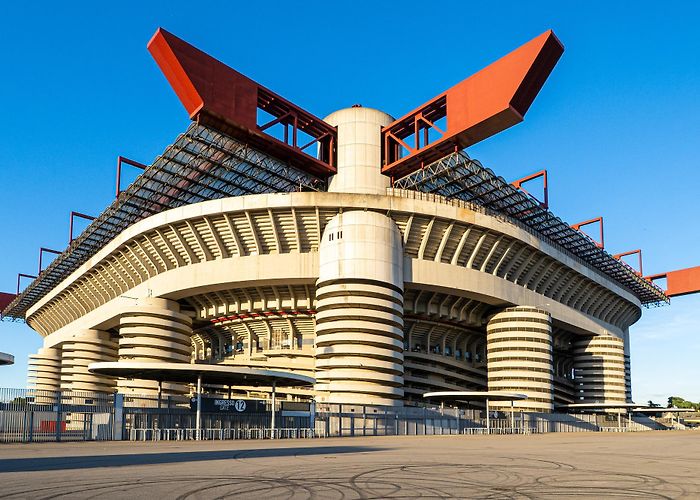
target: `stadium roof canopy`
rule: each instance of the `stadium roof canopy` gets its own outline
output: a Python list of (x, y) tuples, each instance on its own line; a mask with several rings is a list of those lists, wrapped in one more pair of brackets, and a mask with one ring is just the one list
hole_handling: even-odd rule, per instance
[[(241, 195), (326, 189), (326, 178), (336, 171), (333, 151), (337, 132), (334, 127), (160, 28), (149, 43), (149, 49), (194, 122), (97, 218), (21, 293), (0, 312), (0, 317), (23, 319), (28, 310), (126, 228), (140, 220), (166, 210), (207, 200)], [(402, 140), (416, 127), (424, 127), (428, 116), (436, 119), (447, 116), (449, 134), (436, 143), (419, 147), (407, 156), (402, 156), (392, 147), (385, 147), (384, 173), (393, 177), (406, 175), (393, 183), (395, 188), (421, 191), (480, 207), (493, 215), (506, 219), (548, 242), (584, 265), (620, 284), (646, 305), (668, 302), (668, 298), (658, 286), (646, 280), (627, 264), (606, 252), (587, 236), (571, 227), (553, 214), (541, 203), (458, 150), (519, 122), (564, 50), (552, 32), (547, 31), (388, 127), (382, 133)], [(496, 108), (481, 109), (482, 114), (496, 121), (484, 129), (484, 123), (471, 123), (465, 110), (473, 105), (474, 85), (487, 91), (490, 101), (493, 81), (502, 86)], [(465, 106), (454, 106), (450, 117), (445, 104), (447, 96)], [(263, 125), (256, 122), (259, 110), (272, 119)], [(284, 128), (283, 141), (271, 132), (276, 125)], [(452, 150), (456, 151), (422, 168), (423, 162), (427, 163)], [(509, 118), (504, 120), (499, 107), (504, 105)], [(519, 109), (511, 116), (513, 102)], [(450, 123), (461, 125), (454, 130), (450, 130)], [(315, 147), (318, 155), (309, 154)]]
[(26, 311), (127, 227), (147, 217), (166, 210), (207, 200), (252, 194), (287, 192), (318, 189), (325, 184), (321, 179), (262, 153), (239, 141), (203, 125), (192, 123), (185, 133), (181, 135), (98, 217), (18, 296), (2, 312), (2, 316), (18, 319), (24, 318)]
[(394, 188), (420, 191), (477, 204), (490, 210), (493, 215), (506, 216), (513, 222), (540, 238), (572, 255), (579, 261), (611, 278), (630, 291), (645, 305), (668, 302), (668, 298), (659, 287), (640, 276), (632, 267), (603, 250), (587, 235), (573, 228), (551, 212), (540, 202), (528, 194), (516, 188), (462, 151), (453, 153), (395, 182)]
[[(181, 135), (98, 217), (21, 293), (2, 312), (3, 317), (22, 319), (30, 308), (126, 228), (142, 219), (166, 210), (202, 201), (242, 195), (313, 190), (322, 191), (326, 189), (325, 180), (267, 155), (217, 130), (197, 123), (192, 123), (185, 133)], [(646, 280), (628, 265), (597, 246), (595, 242), (583, 233), (572, 228), (543, 206), (538, 200), (519, 190), (462, 151), (448, 155), (434, 163), (395, 182), (394, 188), (420, 191), (484, 207), (493, 215), (504, 217), (570, 255), (575, 259), (617, 282), (636, 296), (646, 305), (667, 302), (668, 298), (658, 286)]]

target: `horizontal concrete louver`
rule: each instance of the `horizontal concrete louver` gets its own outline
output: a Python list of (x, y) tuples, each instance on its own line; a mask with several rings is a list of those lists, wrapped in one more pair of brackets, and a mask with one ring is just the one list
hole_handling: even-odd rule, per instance
[(54, 404), (56, 400), (55, 392), (60, 390), (61, 372), (61, 352), (60, 348), (49, 348), (41, 347), (37, 353), (29, 356), (28, 367), (28, 386), (34, 390), (35, 400), (36, 404)]
[[(546, 311), (529, 307), (512, 307), (494, 315), (489, 321), (487, 327), (487, 357), (488, 389), (492, 390), (526, 394), (528, 399), (517, 402), (518, 408), (526, 408), (532, 411), (551, 412), (553, 408), (553, 362), (551, 317)], [(492, 402), (493, 407), (510, 407), (510, 402)]]
[(70, 340), (61, 344), (62, 357), (61, 376), (61, 389), (66, 391), (113, 392), (116, 386), (116, 381), (113, 377), (101, 376), (88, 372), (88, 366), (92, 363), (117, 361), (117, 343), (112, 341), (108, 332), (93, 330), (86, 330), (75, 333)]
[(577, 340), (574, 344), (574, 356), (575, 388), (577, 402), (582, 403), (607, 402), (626, 402), (629, 384), (627, 379), (629, 371), (625, 360), (624, 345), (624, 340), (612, 335), (598, 335)]
[[(179, 311), (179, 305), (175, 302), (163, 299), (142, 299), (136, 304), (127, 308), (120, 319), (119, 334), (119, 361), (162, 362), (172, 362), (191, 363), (192, 340), (192, 319)], [(117, 383), (119, 392), (135, 394), (152, 394), (157, 391), (157, 382), (135, 379), (120, 379)], [(163, 395), (182, 395), (188, 392), (187, 386), (180, 384), (163, 384)]]

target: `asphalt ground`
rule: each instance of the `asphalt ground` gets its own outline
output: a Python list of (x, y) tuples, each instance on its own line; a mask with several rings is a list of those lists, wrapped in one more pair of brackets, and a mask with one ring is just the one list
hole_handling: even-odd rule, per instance
[(415, 436), (340, 438), (309, 440), (138, 443), (126, 442), (59, 443), (0, 445), (0, 498), (143, 499), (202, 499), (235, 497), (265, 500), (276, 498), (300, 499), (405, 498), (477, 498), (492, 499), (631, 498), (635, 499), (700, 498), (700, 431), (665, 431), (630, 433), (566, 433), (519, 436)]

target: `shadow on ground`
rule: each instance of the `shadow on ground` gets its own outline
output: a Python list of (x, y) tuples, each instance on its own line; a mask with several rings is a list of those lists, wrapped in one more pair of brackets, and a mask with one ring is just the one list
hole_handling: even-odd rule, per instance
[(22, 472), (96, 468), (105, 467), (116, 467), (164, 464), (218, 460), (302, 456), (365, 453), (381, 450), (377, 448), (356, 446), (327, 446), (323, 447), (300, 447), (269, 449), (228, 450), (220, 451), (192, 451), (161, 453), (151, 453), (58, 457), (6, 459), (0, 459), (0, 473), (7, 472)]

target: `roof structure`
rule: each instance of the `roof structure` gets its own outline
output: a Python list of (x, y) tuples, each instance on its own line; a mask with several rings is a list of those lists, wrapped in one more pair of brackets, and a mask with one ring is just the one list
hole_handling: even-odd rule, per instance
[[(0, 318), (23, 319), (29, 309), (127, 227), (151, 215), (184, 205), (232, 196), (305, 190), (325, 190), (327, 178), (336, 170), (334, 157), (337, 132), (334, 127), (160, 28), (149, 43), (149, 49), (194, 122), (149, 167), (18, 296), (0, 296)], [(386, 128), (385, 154), (397, 153), (384, 159), (385, 174), (395, 177), (410, 173), (393, 184), (396, 188), (420, 191), (477, 204), (524, 228), (632, 292), (645, 305), (669, 302), (662, 289), (637, 274), (632, 268), (598, 247), (590, 238), (566, 224), (538, 202), (462, 152), (455, 152), (520, 121), (564, 50), (554, 34), (549, 30)], [(447, 128), (441, 141), (428, 142), (429, 129), (439, 129), (432, 120), (447, 119)], [(416, 136), (415, 146), (405, 158), (395, 151), (412, 131)], [(283, 141), (269, 133), (274, 126), (284, 127)], [(259, 110), (273, 118), (263, 125), (256, 122)], [(473, 96), (492, 96), (488, 103)], [(426, 136), (423, 142), (418, 137), (420, 130)], [(424, 162), (435, 160), (432, 164), (422, 168)], [(302, 145), (304, 134), (311, 140)], [(316, 147), (318, 155), (309, 154)]]
[(192, 123), (185, 133), (181, 135), (98, 217), (21, 293), (0, 313), (2, 317), (22, 319), (31, 307), (126, 228), (142, 219), (166, 210), (203, 201), (241, 195), (325, 189), (325, 182), (319, 178), (273, 158), (229, 136), (203, 125)]
[(477, 204), (491, 210), (494, 215), (505, 216), (515, 223), (597, 271), (617, 282), (636, 296), (645, 305), (664, 303), (668, 302), (668, 298), (658, 286), (640, 276), (632, 267), (603, 250), (587, 235), (573, 228), (551, 212), (536, 199), (513, 186), (477, 161), (470, 158), (465, 151), (450, 154), (426, 167), (394, 182), (395, 188), (420, 191)]

